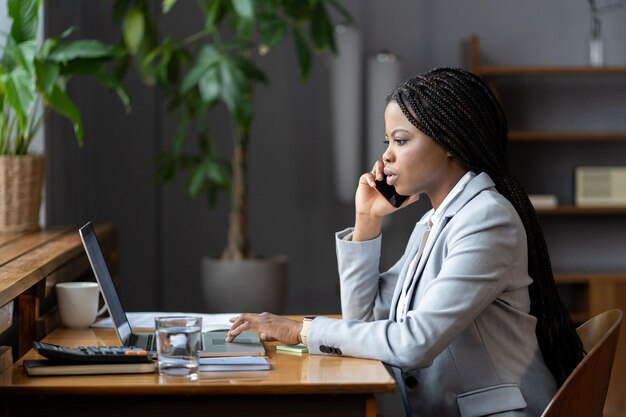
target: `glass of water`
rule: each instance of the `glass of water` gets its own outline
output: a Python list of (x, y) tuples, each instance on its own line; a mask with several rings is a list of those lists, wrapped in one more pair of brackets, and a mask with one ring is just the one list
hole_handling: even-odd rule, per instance
[(202, 318), (193, 316), (169, 316), (155, 318), (155, 326), (157, 342), (158, 366), (159, 374), (165, 376), (196, 376), (198, 371), (198, 352), (200, 348), (200, 344), (202, 328)]

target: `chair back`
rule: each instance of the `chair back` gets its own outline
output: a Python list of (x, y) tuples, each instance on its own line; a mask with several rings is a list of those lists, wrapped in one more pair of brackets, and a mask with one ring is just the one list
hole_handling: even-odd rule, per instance
[(580, 326), (576, 331), (581, 339), (586, 355), (558, 390), (541, 417), (602, 417), (605, 402), (619, 335), (623, 314), (621, 310), (613, 309), (600, 314), (592, 318)]

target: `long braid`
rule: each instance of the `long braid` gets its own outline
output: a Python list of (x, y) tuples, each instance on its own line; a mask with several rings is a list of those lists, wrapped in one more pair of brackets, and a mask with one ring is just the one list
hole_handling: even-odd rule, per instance
[(457, 68), (436, 68), (423, 75), (409, 79), (398, 86), (388, 99), (396, 101), (405, 116), (418, 129), (432, 138), (462, 164), (466, 169), (489, 174), (494, 181), (499, 192), (512, 203), (523, 223), (527, 236), (529, 274), (533, 280), (529, 288), (531, 304), (530, 313), (537, 318), (536, 335), (545, 361), (558, 383), (562, 384), (583, 357), (582, 344), (568, 313), (557, 292), (545, 239), (534, 209), (521, 184), (511, 173), (508, 153), (507, 122), (501, 105), (481, 78), (467, 71)]

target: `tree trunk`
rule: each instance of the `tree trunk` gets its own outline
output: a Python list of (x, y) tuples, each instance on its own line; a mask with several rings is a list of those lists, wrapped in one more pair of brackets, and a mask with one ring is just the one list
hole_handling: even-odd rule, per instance
[(222, 255), (222, 259), (236, 260), (241, 259), (250, 258), (251, 254), (249, 238), (248, 221), (247, 177), (247, 146), (250, 132), (247, 128), (239, 133), (233, 151), (232, 170), (233, 168), (232, 177), (231, 204), (229, 222), (227, 245)]

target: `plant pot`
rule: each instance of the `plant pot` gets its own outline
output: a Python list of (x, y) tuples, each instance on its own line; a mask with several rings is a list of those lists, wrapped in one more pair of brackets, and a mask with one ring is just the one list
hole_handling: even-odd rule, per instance
[(44, 165), (45, 159), (43, 155), (26, 155), (22, 156), (2, 155), (0, 159), (0, 232), (13, 231), (27, 231), (39, 229), (39, 220), (44, 172)]
[(212, 313), (271, 312), (277, 314), (281, 314), (284, 307), (288, 281), (288, 260), (286, 256), (275, 256), (277, 257), (259, 258), (233, 261), (204, 257), (202, 263), (202, 273), (205, 307), (207, 311)]

